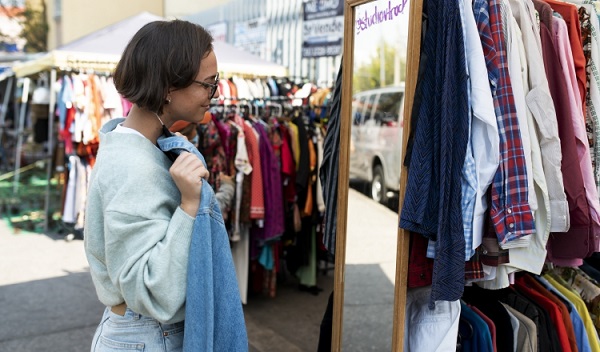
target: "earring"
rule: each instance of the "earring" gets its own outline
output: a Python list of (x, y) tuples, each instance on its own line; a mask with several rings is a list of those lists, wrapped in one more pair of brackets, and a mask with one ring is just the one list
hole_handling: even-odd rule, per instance
[(172, 97), (168, 96), (167, 97), (165, 100), (165, 104), (170, 104), (171, 102), (171, 98)]

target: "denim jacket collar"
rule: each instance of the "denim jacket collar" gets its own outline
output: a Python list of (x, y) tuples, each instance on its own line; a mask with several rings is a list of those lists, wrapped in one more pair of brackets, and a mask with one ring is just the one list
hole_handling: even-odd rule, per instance
[(188, 141), (183, 137), (174, 135), (170, 136), (171, 137), (160, 136), (157, 141), (159, 148), (164, 152), (171, 152), (177, 155), (184, 151), (190, 152), (200, 158), (200, 159), (207, 168), (207, 165), (204, 157), (192, 143)]

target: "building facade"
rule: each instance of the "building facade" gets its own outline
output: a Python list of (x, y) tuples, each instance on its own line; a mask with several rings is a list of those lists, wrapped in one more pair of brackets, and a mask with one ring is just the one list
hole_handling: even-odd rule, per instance
[[(339, 37), (339, 53), (331, 56), (319, 57), (307, 57), (306, 52), (303, 58), (303, 42), (306, 47), (306, 37), (312, 29), (326, 28), (317, 20), (316, 25), (305, 27), (305, 10), (306, 2), (333, 4), (342, 8), (344, 0), (215, 0), (211, 1), (165, 0), (105, 0), (101, 1), (85, 0), (45, 0), (49, 28), (48, 33), (48, 50), (54, 49), (79, 38), (144, 11), (168, 18), (181, 18), (202, 25), (211, 31), (215, 39), (224, 41), (267, 60), (287, 67), (290, 78), (296, 81), (308, 80), (321, 86), (331, 86), (337, 74), (341, 58), (341, 37), (343, 33), (343, 21), (338, 19), (342, 24), (334, 35)], [(33, 2), (44, 0), (29, 0)]]
[[(298, 0), (231, 0), (226, 3), (183, 18), (202, 25), (211, 31), (215, 38), (227, 42), (270, 61), (287, 67), (291, 79), (298, 81), (307, 79), (321, 86), (332, 86), (337, 73), (341, 59), (341, 34), (343, 34), (343, 23), (336, 33), (340, 38), (340, 47), (339, 54), (325, 57), (303, 57), (304, 30), (308, 30), (304, 25), (304, 7), (308, 1)], [(338, 6), (342, 8), (344, 0), (336, 0), (320, 1), (312, 0), (312, 2), (328, 3), (331, 7)]]
[[(48, 50), (54, 49), (79, 38), (144, 11), (168, 18), (182, 18), (186, 16), (226, 2), (226, 0), (196, 1), (182, 0), (104, 0), (100, 1), (94, 0), (45, 0), (46, 4), (49, 29), (48, 34)], [(29, 0), (34, 3), (43, 0)]]

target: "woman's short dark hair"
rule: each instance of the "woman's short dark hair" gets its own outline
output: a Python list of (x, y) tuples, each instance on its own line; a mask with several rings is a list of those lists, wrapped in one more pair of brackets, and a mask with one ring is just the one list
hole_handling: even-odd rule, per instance
[(201, 60), (213, 50), (213, 38), (202, 26), (181, 20), (157, 21), (151, 22), (142, 27), (132, 38), (125, 49), (114, 73), (114, 83), (119, 93), (126, 99), (142, 108), (161, 114), (169, 88), (181, 89), (190, 86), (198, 73)]

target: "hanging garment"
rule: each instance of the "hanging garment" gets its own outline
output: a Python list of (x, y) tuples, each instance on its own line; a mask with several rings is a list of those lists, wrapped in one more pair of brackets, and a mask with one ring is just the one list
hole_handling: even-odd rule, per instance
[(600, 288), (594, 280), (588, 276), (585, 272), (578, 268), (556, 268), (552, 271), (563, 278), (573, 291), (578, 293), (586, 305), (596, 328), (600, 328)]
[(548, 189), (548, 195), (550, 203), (550, 232), (565, 232), (569, 229), (570, 221), (561, 168), (562, 155), (556, 114), (547, 79), (542, 55), (541, 39), (536, 22), (531, 21), (535, 16), (532, 3), (518, 0), (510, 0), (511, 9), (521, 30), (525, 49), (528, 72), (528, 81), (530, 90), (526, 94), (527, 105), (536, 122), (543, 165), (544, 172)]
[(319, 172), (323, 188), (323, 194), (324, 202), (326, 207), (324, 217), (323, 243), (328, 252), (331, 256), (335, 255), (337, 223), (338, 174), (339, 170), (339, 165), (338, 163), (339, 157), (340, 123), (342, 84), (342, 62), (339, 68), (332, 99), (330, 116), (327, 131), (324, 142), (323, 160)]
[(540, 14), (541, 23), (540, 32), (544, 64), (551, 94), (557, 114), (557, 119), (561, 144), (562, 158), (561, 168), (563, 176), (565, 191), (569, 205), (570, 221), (571, 225), (569, 231), (565, 233), (555, 232), (551, 234), (547, 246), (549, 259), (560, 258), (576, 258), (583, 252), (587, 253), (588, 247), (582, 242), (587, 241), (590, 226), (589, 209), (577, 154), (575, 134), (573, 130), (573, 123), (569, 106), (568, 94), (564, 74), (558, 69), (561, 65), (554, 47), (551, 31), (553, 21), (551, 8), (541, 0), (534, 0), (535, 8)]
[(435, 309), (430, 309), (428, 306), (431, 294), (429, 286), (422, 288), (407, 290), (406, 313), (404, 339), (404, 351), (409, 352), (432, 351), (452, 351), (456, 350), (459, 323), (461, 312), (461, 306), (460, 301), (446, 302), (437, 302)]
[(427, 100), (413, 116), (413, 123), (417, 125), (408, 173), (408, 181), (400, 223), (402, 228), (421, 233), (430, 238), (436, 240), (436, 253), (430, 303), (431, 309), (437, 300), (456, 301), (461, 297), (464, 286), (465, 241), (460, 203), (461, 199), (461, 177), (468, 140), (468, 121), (467, 80), (465, 68), (465, 55), (459, 8), (457, 2), (443, 3), (431, 0), (427, 2), (428, 20), (428, 29), (425, 35), (423, 51), (429, 58), (446, 58), (438, 61), (433, 60), (427, 61), (430, 65), (423, 78), (425, 82), (420, 92), (421, 98)]
[[(496, 299), (502, 303), (505, 303), (517, 310), (532, 320), (537, 328), (537, 341), (540, 351), (560, 351), (560, 346), (557, 339), (551, 336), (556, 335), (554, 329), (549, 327), (546, 317), (546, 313), (533, 302), (511, 288), (490, 291), (482, 289), (476, 286), (465, 288), (465, 292), (473, 297), (485, 297), (489, 300)], [(556, 350), (553, 346), (557, 346)]]
[(586, 61), (583, 51), (583, 45), (581, 39), (581, 28), (579, 20), (579, 15), (576, 7), (572, 4), (563, 1), (551, 0), (544, 0), (551, 6), (553, 10), (560, 14), (562, 18), (566, 23), (568, 30), (568, 37), (571, 49), (572, 49), (572, 58), (574, 62), (574, 66), (576, 77), (576, 84), (578, 88), (577, 92), (579, 93), (578, 100), (578, 106), (585, 116), (585, 112), (582, 106), (585, 106), (587, 86)]
[(494, 351), (494, 346), (489, 328), (485, 321), (467, 305), (461, 301), (461, 312), (459, 334), (461, 348), (460, 350), (464, 352)]
[(219, 189), (219, 182), (218, 175), (222, 172), (226, 172), (227, 162), (226, 154), (217, 127), (213, 121), (217, 118), (213, 115), (213, 119), (206, 124), (198, 126), (201, 141), (202, 141), (198, 148), (201, 153), (205, 156), (207, 163), (207, 167), (210, 174), (208, 181), (215, 189)]
[(535, 232), (535, 226), (533, 222), (533, 215), (527, 203), (528, 198), (527, 179), (531, 176), (526, 174), (525, 163), (521, 138), (515, 113), (514, 102), (506, 59), (506, 46), (502, 31), (500, 1), (491, 0), (489, 6), (481, 1), (475, 1), (474, 8), (488, 65), (488, 69), (491, 79), (494, 100), (500, 135), (500, 152), (501, 156), (500, 167), (496, 174), (491, 188), (492, 204), (490, 215), (500, 245), (531, 234)]
[(62, 221), (69, 224), (73, 224), (78, 223), (83, 216), (85, 209), (85, 204), (87, 185), (87, 177), (86, 168), (79, 156), (71, 155), (68, 159), (69, 174), (67, 182), (65, 201), (62, 216)]
[(529, 287), (533, 289), (554, 303), (559, 310), (564, 324), (569, 341), (570, 346), (573, 351), (578, 351), (577, 342), (571, 317), (570, 318), (569, 308), (561, 299), (552, 293), (548, 290), (539, 282), (531, 275), (522, 275), (518, 278)]
[(465, 19), (467, 59), (470, 71), (471, 93), (471, 107), (473, 116), (471, 132), (470, 136), (477, 173), (477, 191), (475, 207), (472, 221), (473, 239), (471, 253), (481, 245), (484, 228), (484, 217), (489, 205), (486, 194), (492, 182), (495, 173), (499, 165), (499, 136), (493, 102), (484, 55), (475, 20), (471, 1), (463, 1), (465, 8), (464, 13)]
[[(522, 36), (507, 0), (500, 0), (500, 6), (502, 13), (502, 22), (500, 23), (503, 33), (505, 48), (508, 78), (510, 79), (512, 91), (512, 97), (514, 104), (514, 110), (518, 123), (525, 162), (525, 168), (527, 177), (528, 193), (527, 201), (535, 219), (539, 207), (537, 198), (535, 184), (545, 187), (545, 180), (542, 173), (541, 181), (538, 173), (538, 182), (536, 182), (534, 171), (534, 163), (532, 151), (532, 144), (537, 143), (537, 137), (532, 141), (530, 130), (533, 126), (530, 127), (528, 116), (529, 112), (526, 106), (525, 98), (526, 82), (523, 78), (523, 74), (527, 72), (527, 68), (522, 64), (521, 57), (523, 49)], [(529, 247), (533, 236), (525, 236), (501, 245), (502, 249), (525, 247)], [(535, 234), (539, 231), (536, 223), (536, 229)], [(535, 155), (539, 157), (539, 153)]]
[(568, 333), (560, 310), (556, 304), (536, 290), (531, 284), (522, 277), (520, 277), (515, 284), (516, 289), (521, 293), (542, 307), (550, 316), (553, 325), (556, 329), (560, 343), (562, 351), (571, 351), (571, 346)]
[(260, 152), (258, 139), (255, 131), (249, 122), (244, 122), (241, 117), (236, 116), (236, 121), (243, 127), (245, 138), (246, 146), (250, 163), (252, 168), (252, 173), (250, 174), (251, 182), (250, 218), (251, 219), (264, 219), (264, 214), (265, 210), (264, 205), (263, 178), (262, 173)]
[(576, 340), (578, 349), (581, 352), (587, 352), (591, 351), (591, 348), (586, 330), (582, 319), (573, 303), (570, 301), (543, 277), (537, 276), (534, 278), (543, 285), (547, 289), (561, 299), (569, 306), (569, 312), (574, 330)]
[[(496, 339), (498, 351), (511, 351), (514, 344), (514, 339), (512, 327), (510, 321), (510, 317), (500, 302), (491, 295), (486, 295), (476, 294), (477, 290), (469, 290), (465, 289), (465, 294), (462, 299), (468, 304), (477, 308), (495, 324), (497, 337)], [(488, 292), (490, 291), (485, 291), (478, 289), (484, 292)]]
[(557, 281), (557, 279), (546, 273), (543, 277), (553, 286), (560, 292), (570, 301), (574, 304), (584, 323), (585, 329), (588, 336), (588, 340), (592, 351), (600, 351), (600, 340), (598, 339), (598, 335), (594, 327), (593, 323), (586, 306), (582, 299), (574, 292), (571, 291)]
[(576, 3), (579, 7), (579, 13), (582, 30), (582, 39), (584, 54), (587, 61), (586, 66), (586, 70), (588, 82), (585, 105), (586, 117), (586, 129), (587, 129), (595, 181), (600, 194), (600, 118), (598, 108), (600, 105), (600, 71), (597, 70), (600, 63), (600, 22), (598, 16), (600, 13), (600, 7), (592, 5), (597, 2), (586, 0), (572, 0), (571, 2)]
[(510, 315), (514, 316), (519, 322), (519, 326), (517, 334), (515, 340), (516, 344), (515, 351), (522, 352), (533, 352), (538, 351), (537, 346), (537, 328), (531, 319), (526, 316), (515, 309), (509, 306), (508, 304), (502, 303), (502, 304)]
[[(587, 243), (588, 245), (588, 251), (579, 258), (587, 257), (587, 253), (593, 253), (600, 244), (600, 204), (595, 184), (591, 162), (590, 151), (584, 119), (580, 109), (574, 108), (577, 104), (571, 104), (573, 129), (577, 140), (577, 152), (586, 193), (589, 208), (589, 212), (591, 225)], [(573, 67), (571, 49), (566, 39), (567, 34), (565, 22), (562, 19), (558, 18), (553, 21), (555, 46), (564, 67), (569, 67), (569, 75), (565, 72), (567, 82), (573, 74)], [(578, 102), (576, 82), (572, 81), (573, 90), (569, 90), (570, 94), (570, 100), (573, 102)], [(559, 265), (572, 266), (581, 265), (581, 259), (557, 262)], [(567, 84), (567, 88), (571, 87)]]
[[(462, 195), (461, 204), (463, 227), (465, 242), (465, 261), (467, 261), (473, 256), (475, 252), (473, 248), (473, 219), (475, 208), (477, 190), (477, 173), (471, 140), (472, 122), (471, 93), (470, 80), (467, 78), (467, 133), (468, 137), (461, 179), (461, 189)], [(467, 38), (466, 38), (464, 2), (458, 1), (461, 19), (465, 52), (465, 58), (468, 58)], [(430, 239), (428, 247), (427, 256), (430, 258), (435, 258), (435, 241)], [(468, 78), (470, 74), (468, 62), (470, 60), (465, 60), (465, 72)]]
[(491, 334), (493, 351), (497, 352), (496, 328), (496, 327), (493, 321), (477, 308), (477, 307), (469, 305), (469, 308), (481, 318), (482, 318)]
[[(508, 313), (511, 320), (511, 324), (513, 329), (514, 343), (513, 347), (513, 351), (517, 352), (518, 351), (517, 340), (519, 332), (520, 327), (520, 323), (518, 319), (512, 312), (507, 309), (507, 313)], [(506, 310), (506, 307), (503, 303), (503, 305)]]
[(248, 279), (250, 256), (249, 258), (250, 248), (250, 231), (247, 224), (240, 224), (240, 239), (237, 241), (231, 244), (231, 250), (236, 273), (241, 300), (242, 304), (247, 304), (248, 288)]
[(487, 289), (498, 289), (510, 286), (509, 275), (518, 270), (525, 270), (537, 274), (541, 273), (546, 257), (546, 247), (551, 225), (551, 211), (547, 185), (542, 163), (542, 158), (539, 140), (537, 134), (538, 127), (529, 108), (526, 103), (526, 96), (530, 93), (526, 55), (521, 33), (507, 0), (503, 0), (506, 6), (507, 21), (504, 25), (507, 29), (506, 41), (510, 74), (515, 101), (515, 105), (519, 121), (527, 164), (528, 178), (535, 187), (529, 187), (529, 205), (535, 216), (536, 233), (524, 238), (530, 241), (523, 247), (523, 238), (506, 244), (503, 248), (510, 248), (510, 263), (498, 266), (495, 279), (484, 281), (479, 285)]
[(292, 120), (292, 124), (297, 126), (298, 147), (299, 155), (296, 166), (297, 173), (296, 174), (296, 191), (298, 198), (298, 205), (301, 210), (303, 210), (306, 204), (307, 198), (309, 195), (310, 160), (309, 148), (308, 144), (309, 144), (308, 136), (304, 122), (302, 117), (297, 117)]
[(263, 185), (265, 204), (265, 220), (263, 228), (253, 228), (253, 237), (258, 241), (266, 241), (274, 239), (282, 235), (285, 230), (283, 209), (283, 204), (281, 176), (280, 166), (274, 156), (273, 151), (270, 145), (269, 138), (265, 129), (260, 123), (255, 123), (254, 127), (261, 137), (259, 143), (261, 164), (263, 179)]

